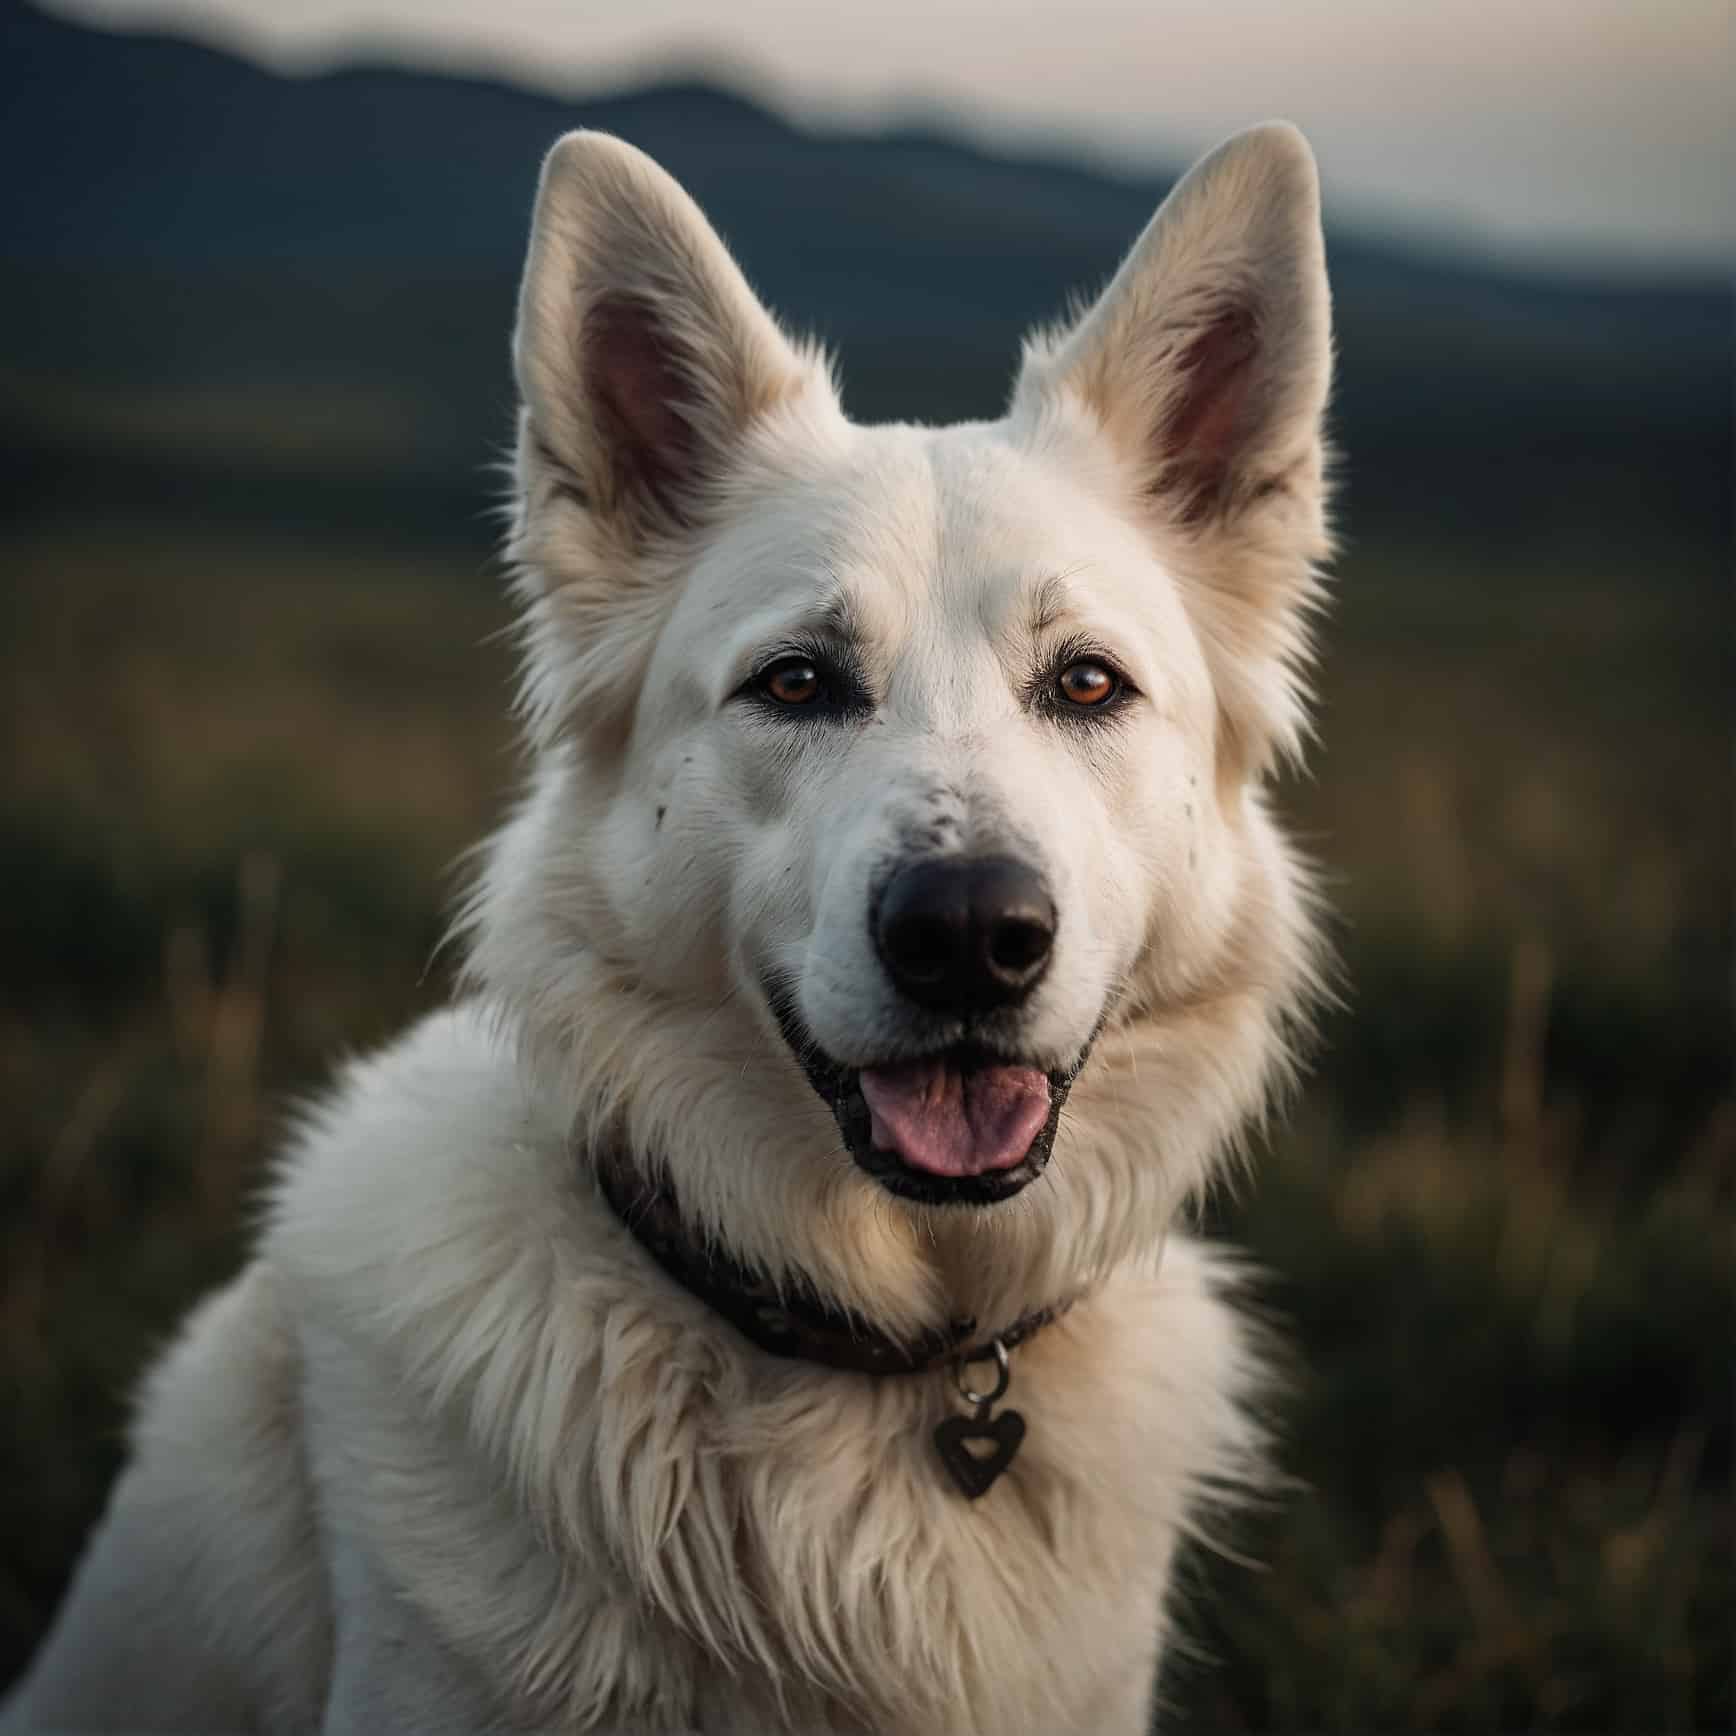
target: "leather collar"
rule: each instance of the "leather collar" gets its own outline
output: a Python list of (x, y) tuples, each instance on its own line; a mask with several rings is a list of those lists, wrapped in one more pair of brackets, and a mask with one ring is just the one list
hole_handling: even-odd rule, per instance
[(983, 1361), (1028, 1339), (1066, 1310), (1071, 1300), (1027, 1313), (997, 1332), (983, 1335), (974, 1320), (961, 1320), (908, 1341), (892, 1337), (861, 1316), (828, 1301), (805, 1282), (779, 1289), (770, 1278), (714, 1247), (705, 1247), (690, 1233), (668, 1181), (649, 1177), (620, 1150), (606, 1147), (593, 1155), (600, 1192), (622, 1223), (670, 1277), (702, 1301), (762, 1351), (781, 1358), (805, 1360), (831, 1368), (877, 1375), (918, 1374), (945, 1364)]

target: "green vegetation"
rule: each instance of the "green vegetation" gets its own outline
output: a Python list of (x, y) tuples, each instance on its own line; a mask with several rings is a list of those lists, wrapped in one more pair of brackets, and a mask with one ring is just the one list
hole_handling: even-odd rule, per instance
[[(1228, 1548), (1263, 1565), (1200, 1553), (1188, 1562), (1184, 1656), (1163, 1684), (1178, 1729), (1724, 1730), (1732, 1722), (1731, 1269), (1736, 1130), (1728, 1063), (1729, 782), (1723, 600), (1709, 561), (1666, 550), (1662, 570), (1617, 571), (1613, 559), (1461, 563), (1366, 547), (1346, 560), (1328, 643), (1317, 768), (1284, 797), (1327, 869), (1346, 962), (1346, 1009), (1328, 1019), (1315, 1078), (1249, 1183), (1213, 1216), (1254, 1251), (1291, 1380), (1278, 1420), (1286, 1488), (1230, 1528)], [(9, 1424), (0, 1441), (0, 1681), (38, 1637), (119, 1461), (126, 1389), (192, 1298), (235, 1266), (280, 1120), (345, 1051), (378, 1042), (447, 989), (449, 962), (434, 955), (457, 858), (499, 812), (518, 772), (504, 715), (511, 675), (498, 577), (463, 549), (416, 554), (107, 518), (99, 533), (45, 522), (0, 542), (0, 712), (10, 749), (0, 767), (0, 1089), (0, 1358)]]

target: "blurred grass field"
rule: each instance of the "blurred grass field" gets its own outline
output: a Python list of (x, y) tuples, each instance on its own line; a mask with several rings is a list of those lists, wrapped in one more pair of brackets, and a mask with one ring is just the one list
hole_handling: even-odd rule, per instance
[[(1177, 1729), (1711, 1731), (1732, 1723), (1731, 1333), (1736, 1124), (1729, 1065), (1730, 787), (1726, 600), (1703, 558), (1666, 551), (1649, 571), (1596, 547), (1490, 570), (1466, 556), (1368, 546), (1344, 560), (1321, 680), (1320, 751), (1284, 802), (1328, 872), (1348, 985), (1307, 1092), (1248, 1187), (1214, 1216), (1269, 1272), (1262, 1293), (1293, 1364), (1279, 1432), (1292, 1490), (1236, 1528), (1234, 1547), (1261, 1565), (1197, 1556), (1185, 1649), (1163, 1684)], [(500, 577), (473, 554), (144, 522), (73, 526), (45, 519), (0, 541), (0, 713), (9, 747), (0, 772), (0, 1089), (0, 1356), (9, 1425), (0, 1438), (0, 1681), (39, 1637), (119, 1461), (126, 1391), (192, 1297), (236, 1267), (282, 1115), (347, 1051), (377, 1043), (448, 991), (449, 961), (434, 957), (460, 856), (500, 812), (518, 777)]]

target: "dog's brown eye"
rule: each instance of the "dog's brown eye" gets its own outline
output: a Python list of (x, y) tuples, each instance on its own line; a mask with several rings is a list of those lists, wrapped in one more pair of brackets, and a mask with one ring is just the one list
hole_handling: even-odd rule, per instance
[(1058, 684), (1062, 696), (1073, 705), (1087, 708), (1101, 706), (1114, 697), (1119, 687), (1118, 678), (1101, 663), (1087, 659), (1072, 664), (1061, 673)]
[(804, 659), (791, 659), (774, 666), (762, 675), (760, 686), (766, 695), (781, 704), (792, 706), (809, 705), (821, 695), (822, 687), (819, 672), (812, 663)]

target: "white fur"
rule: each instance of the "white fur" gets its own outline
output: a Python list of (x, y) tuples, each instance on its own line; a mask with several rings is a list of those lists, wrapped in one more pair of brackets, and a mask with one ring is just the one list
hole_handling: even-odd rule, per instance
[[(592, 134), (563, 140), (545, 169), (515, 351), (523, 399), (513, 551), (523, 603), (531, 789), (492, 847), (465, 922), (473, 997), (351, 1072), (291, 1145), (254, 1265), (196, 1317), (145, 1392), (131, 1468), (7, 1727), (1039, 1732), (1144, 1729), (1176, 1542), (1258, 1469), (1255, 1366), (1224, 1262), (1171, 1226), (1265, 1110), (1315, 980), (1309, 893), (1261, 795), (1269, 766), (1299, 749), (1314, 563), (1325, 551), (1320, 438), (1330, 347), (1312, 160), (1293, 130), (1270, 126), (1230, 142), (1177, 189), (1098, 304), (1067, 331), (1033, 341), (1004, 420), (942, 430), (849, 425), (820, 358), (783, 338), (686, 195), (636, 151)], [(770, 1018), (760, 981), (783, 971), (816, 1043), (847, 1065), (887, 1060), (925, 1041), (878, 965), (864, 914), (874, 878), (913, 850), (1015, 852), (1042, 872), (1060, 912), (1054, 961), (1017, 1022), (1024, 1053), (1063, 1068), (1103, 1025), (1039, 1182), (998, 1207), (926, 1209), (894, 1199), (854, 1166)], [(585, 1152), (606, 1137), (670, 1177), (697, 1228), (785, 1281), (802, 1276), (894, 1333), (1082, 1298), (1012, 1358), (1027, 1444), (994, 1490), (967, 1504), (943, 1477), (929, 1434), (958, 1404), (946, 1375), (872, 1378), (770, 1359), (663, 1277), (597, 1198)], [(847, 608), (875, 702), (870, 720), (791, 725), (735, 697), (760, 660), (829, 606)], [(1074, 728), (1030, 702), (1030, 674), (1073, 632), (1110, 649), (1142, 695), (1111, 725)], [(1222, 406), (1189, 369), (1227, 355)]]

